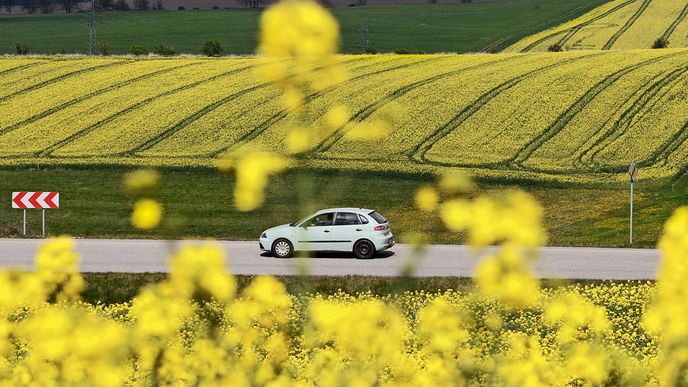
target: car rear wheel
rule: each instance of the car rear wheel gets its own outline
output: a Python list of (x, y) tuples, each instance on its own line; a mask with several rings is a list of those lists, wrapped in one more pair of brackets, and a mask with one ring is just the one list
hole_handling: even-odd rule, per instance
[(369, 259), (373, 257), (375, 253), (375, 248), (373, 244), (369, 241), (365, 240), (361, 240), (356, 243), (353, 250), (355, 256), (359, 259)]
[(282, 258), (290, 258), (293, 254), (293, 245), (286, 239), (277, 239), (273, 244), (272, 248), (272, 252), (275, 257)]

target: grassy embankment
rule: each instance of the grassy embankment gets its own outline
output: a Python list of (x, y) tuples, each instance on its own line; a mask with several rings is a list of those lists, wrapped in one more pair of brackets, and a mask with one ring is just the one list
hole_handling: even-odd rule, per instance
[[(381, 52), (403, 49), (413, 52), (472, 52), (490, 49), (500, 50), (531, 34), (553, 27), (583, 14), (607, 0), (582, 1), (558, 0), (510, 0), (483, 3), (389, 6), (371, 6), (332, 9), (341, 25), (342, 35), (342, 51), (346, 53), (360, 52), (361, 27), (367, 22), (370, 30), (371, 46)], [(111, 43), (113, 54), (125, 54), (133, 45), (140, 44), (150, 49), (160, 44), (172, 47), (179, 53), (199, 53), (204, 41), (218, 39), (227, 54), (249, 54), (255, 51), (259, 11), (238, 9), (229, 10), (185, 11), (155, 11), (105, 12), (97, 15), (97, 40)], [(87, 53), (87, 16), (83, 14), (49, 14), (45, 15), (0, 15), (0, 54), (15, 52), (15, 43), (24, 43), (31, 47), (31, 53)]]
[[(256, 211), (244, 214), (233, 209), (233, 179), (211, 171), (164, 171), (160, 198), (166, 208), (166, 218), (162, 230), (149, 233), (137, 231), (129, 225), (130, 204), (121, 189), (123, 170), (85, 169), (27, 170), (0, 170), (1, 196), (7, 200), (0, 211), (0, 230), (3, 236), (16, 236), (20, 230), (22, 218), (21, 210), (11, 210), (9, 199), (12, 191), (27, 190), (55, 190), (61, 192), (61, 209), (47, 211), (48, 233), (52, 235), (67, 234), (80, 237), (155, 238), (165, 237), (182, 238), (255, 239), (265, 228), (299, 219), (297, 183), (299, 172), (293, 172), (273, 178), (269, 186), (266, 206)], [(519, 185), (538, 199), (545, 209), (545, 225), (549, 231), (549, 244), (560, 246), (608, 246), (619, 247), (628, 245), (628, 185), (615, 183), (607, 185), (558, 185), (523, 182)], [(461, 243), (463, 236), (447, 232), (436, 215), (423, 214), (414, 207), (413, 195), (420, 185), (433, 183), (433, 178), (420, 175), (382, 174), (312, 171), (304, 174), (312, 176), (316, 207), (339, 206), (356, 206), (376, 209), (390, 219), (395, 233), (401, 242), (410, 231), (420, 231), (428, 234), (432, 243)], [(675, 208), (685, 204), (685, 194), (688, 182), (685, 178), (674, 183), (661, 181), (639, 181), (636, 185), (634, 247), (654, 247), (665, 221)], [(477, 194), (489, 194), (516, 187), (515, 183), (481, 182)], [(40, 233), (40, 212), (36, 210), (28, 212), (30, 234)]]

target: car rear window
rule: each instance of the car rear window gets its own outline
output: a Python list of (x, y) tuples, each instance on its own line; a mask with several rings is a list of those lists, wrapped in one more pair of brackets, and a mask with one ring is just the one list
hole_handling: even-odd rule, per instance
[(380, 224), (386, 223), (388, 222), (387, 219), (378, 213), (376, 212), (372, 212), (367, 215), (371, 216), (374, 219)]

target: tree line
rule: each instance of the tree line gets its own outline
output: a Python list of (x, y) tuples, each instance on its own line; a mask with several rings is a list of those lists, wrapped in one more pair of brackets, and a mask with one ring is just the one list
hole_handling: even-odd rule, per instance
[[(6, 10), (10, 15), (15, 7), (20, 7), (25, 12), (29, 14), (39, 13), (51, 13), (57, 10), (61, 10), (67, 13), (77, 12), (85, 8), (90, 8), (91, 4), (91, 0), (0, 0), (0, 8)], [(96, 10), (128, 10), (132, 9), (141, 10), (155, 9), (159, 10), (163, 9), (162, 0), (135, 0), (131, 1), (125, 0), (94, 0)]]

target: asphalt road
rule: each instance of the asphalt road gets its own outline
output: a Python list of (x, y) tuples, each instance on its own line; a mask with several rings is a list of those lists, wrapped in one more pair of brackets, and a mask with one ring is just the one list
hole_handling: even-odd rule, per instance
[[(414, 260), (418, 263), (414, 276), (471, 276), (477, 263), (486, 252), (477, 254), (468, 247), (453, 245), (429, 245), (420, 257), (414, 255), (410, 246), (399, 245), (371, 260), (359, 260), (348, 254), (319, 253), (314, 259), (279, 259), (260, 253), (257, 242), (233, 241), (216, 241), (226, 252), (228, 269), (235, 274), (253, 275), (258, 274), (288, 275), (295, 274), (306, 265), (310, 274), (331, 276), (350, 275), (397, 276), (403, 267)], [(533, 266), (538, 277), (545, 278), (589, 279), (654, 279), (660, 262), (658, 250), (649, 249), (623, 249), (546, 247), (539, 250), (539, 259)], [(96, 240), (78, 239), (77, 248), (82, 257), (80, 268), (84, 272), (167, 272), (167, 256), (182, 244), (204, 242), (194, 241), (123, 240)], [(32, 269), (34, 255), (42, 241), (34, 239), (0, 239), (0, 267), (9, 268)]]

